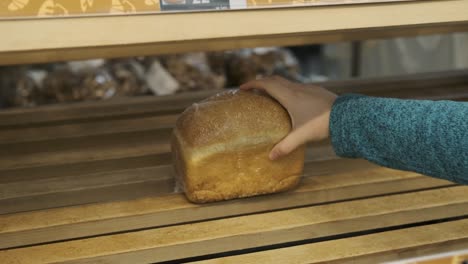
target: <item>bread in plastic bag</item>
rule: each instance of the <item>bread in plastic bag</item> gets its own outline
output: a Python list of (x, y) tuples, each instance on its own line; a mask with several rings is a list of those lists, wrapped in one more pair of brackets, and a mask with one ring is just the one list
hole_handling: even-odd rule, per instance
[(293, 188), (298, 183), (303, 169), (305, 148), (301, 147), (290, 154), (278, 160), (272, 161), (267, 157), (273, 146), (288, 134), (291, 130), (291, 122), (287, 111), (277, 102), (266, 95), (243, 91), (233, 90), (220, 93), (186, 109), (179, 118), (174, 129), (171, 144), (174, 164), (177, 176), (176, 181), (178, 186), (183, 190), (190, 201), (200, 203), (218, 201), (283, 191)]

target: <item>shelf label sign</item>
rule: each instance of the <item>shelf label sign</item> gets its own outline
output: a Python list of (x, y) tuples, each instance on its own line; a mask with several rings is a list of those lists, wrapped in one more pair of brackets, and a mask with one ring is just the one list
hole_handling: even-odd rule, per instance
[(242, 9), (247, 7), (247, 0), (160, 0), (160, 5), (161, 11), (179, 11), (202, 10), (217, 10), (238, 9)]

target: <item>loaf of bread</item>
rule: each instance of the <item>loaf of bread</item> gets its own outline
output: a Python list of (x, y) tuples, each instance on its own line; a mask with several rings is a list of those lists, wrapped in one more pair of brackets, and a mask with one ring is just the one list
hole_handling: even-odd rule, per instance
[(266, 95), (246, 91), (230, 90), (216, 95), (193, 105), (184, 111), (177, 121), (173, 134), (171, 144), (175, 169), (178, 176), (177, 180), (181, 185), (188, 199), (193, 202), (200, 203), (225, 200), (283, 191), (293, 188), (299, 181), (303, 169), (305, 148), (301, 147), (290, 154), (272, 162), (268, 156), (273, 146), (286, 136), (291, 130), (291, 121), (287, 112), (278, 102)]

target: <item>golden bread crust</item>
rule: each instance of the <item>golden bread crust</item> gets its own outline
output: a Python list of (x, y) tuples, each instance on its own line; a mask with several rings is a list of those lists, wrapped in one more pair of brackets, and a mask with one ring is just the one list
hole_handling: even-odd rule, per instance
[(283, 107), (273, 99), (267, 96), (245, 91), (234, 90), (220, 93), (190, 107), (185, 110), (177, 121), (176, 129), (180, 135), (184, 140), (187, 147), (197, 148), (211, 145), (219, 143), (225, 144), (234, 141), (239, 138), (275, 137), (276, 140), (280, 136), (285, 136), (291, 129), (291, 123), (289, 115)]
[(293, 188), (299, 181), (303, 168), (305, 147), (301, 147), (292, 153), (276, 161), (272, 161), (267, 157), (273, 146), (288, 134), (291, 130), (291, 123), (288, 113), (280, 104), (270, 97), (252, 92), (238, 91), (227, 91), (203, 101), (188, 108), (179, 118), (176, 124), (171, 144), (175, 168), (181, 184), (188, 199), (193, 202), (201, 203), (238, 198), (283, 191)]

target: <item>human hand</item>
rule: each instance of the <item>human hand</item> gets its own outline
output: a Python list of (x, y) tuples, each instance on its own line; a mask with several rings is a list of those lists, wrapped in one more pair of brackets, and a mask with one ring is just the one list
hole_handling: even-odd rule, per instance
[(330, 115), (333, 104), (337, 96), (326, 89), (313, 85), (307, 85), (291, 82), (283, 78), (274, 76), (274, 77), (251, 81), (239, 87), (244, 90), (258, 89), (266, 92), (283, 105), (290, 115), (292, 122), (292, 132), (279, 142), (272, 150), (269, 155), (270, 159), (274, 160), (288, 154), (300, 146), (309, 141), (317, 141), (325, 139), (329, 136), (329, 127)]

